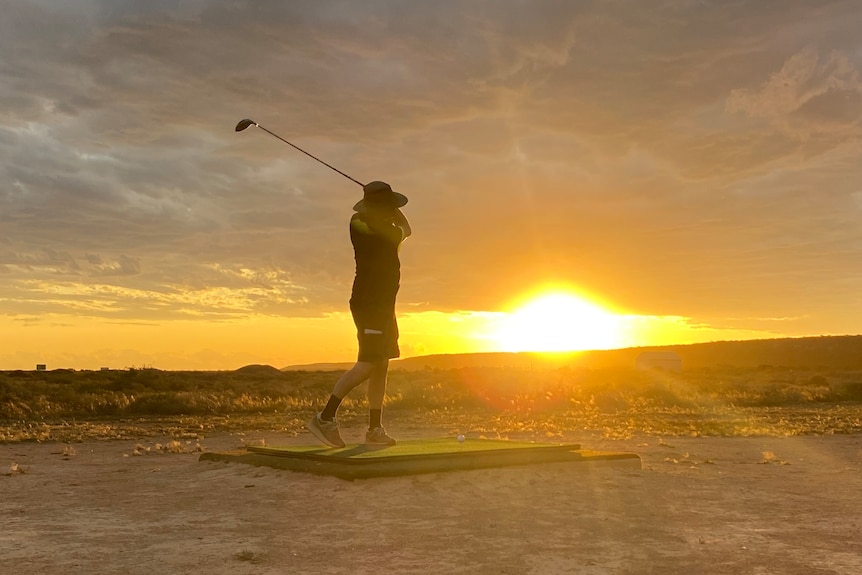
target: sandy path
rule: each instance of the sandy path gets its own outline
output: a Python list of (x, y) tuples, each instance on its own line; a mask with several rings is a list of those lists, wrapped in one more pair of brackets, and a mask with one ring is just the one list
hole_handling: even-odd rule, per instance
[[(587, 448), (633, 450), (643, 457), (642, 470), (602, 467), (585, 470), (571, 464), (562, 464), (353, 481), (233, 464), (197, 461), (198, 453), (133, 455), (135, 441), (94, 441), (73, 446), (76, 453), (63, 455), (63, 444), (0, 444), (0, 561), (4, 572), (19, 574), (279, 574), (283, 573), (646, 574), (862, 574), (862, 436), (771, 438), (639, 438), (623, 441), (571, 436)], [(238, 436), (220, 435), (200, 442), (208, 451), (234, 448), (242, 443)], [(246, 439), (265, 438), (268, 445), (309, 443), (309, 437), (247, 434)], [(153, 448), (155, 439), (137, 442)], [(26, 473), (12, 471), (14, 462)]]

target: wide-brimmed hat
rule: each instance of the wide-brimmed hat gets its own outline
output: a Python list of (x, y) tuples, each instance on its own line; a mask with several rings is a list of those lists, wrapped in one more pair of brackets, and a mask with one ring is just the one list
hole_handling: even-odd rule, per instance
[(408, 201), (407, 197), (397, 192), (393, 191), (389, 184), (381, 181), (373, 181), (363, 186), (364, 196), (353, 208), (355, 211), (359, 211), (363, 208), (398, 208), (404, 206)]

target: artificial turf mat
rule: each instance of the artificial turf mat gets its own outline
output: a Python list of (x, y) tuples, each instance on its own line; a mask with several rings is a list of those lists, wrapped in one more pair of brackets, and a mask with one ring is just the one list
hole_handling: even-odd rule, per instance
[(460, 443), (454, 438), (404, 440), (393, 446), (385, 447), (356, 444), (338, 449), (314, 446), (266, 447), (250, 447), (240, 451), (203, 453), (200, 461), (227, 461), (334, 476), (347, 479), (393, 476), (520, 465), (567, 462), (575, 463), (596, 462), (615, 462), (640, 467), (640, 461), (637, 455), (629, 453), (586, 451), (575, 444), (548, 444), (472, 438)]

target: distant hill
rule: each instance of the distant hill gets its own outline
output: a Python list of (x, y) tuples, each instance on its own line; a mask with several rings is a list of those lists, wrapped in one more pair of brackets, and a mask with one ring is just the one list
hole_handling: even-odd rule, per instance
[(742, 367), (768, 366), (793, 368), (814, 367), (837, 369), (862, 369), (862, 335), (850, 336), (827, 336), (715, 342), (682, 346), (671, 346), (648, 349), (675, 351), (682, 357), (683, 367), (733, 366)]
[(343, 362), (341, 363), (317, 363), (293, 365), (282, 368), (282, 371), (345, 371), (349, 369), (354, 365), (353, 362)]
[[(564, 367), (578, 367), (594, 369), (623, 368), (633, 367), (638, 354), (648, 351), (674, 351), (681, 357), (683, 369), (723, 366), (748, 368), (766, 366), (794, 368), (862, 369), (862, 335), (828, 336), (716, 342), (682, 345), (637, 347), (612, 350), (600, 350), (576, 352), (535, 353), (531, 352), (505, 353), (444, 354), (412, 357), (392, 361), (392, 370), (412, 371), (430, 369), (450, 369), (470, 367), (496, 367), (526, 369), (544, 369)], [(317, 363), (283, 368), (289, 370), (328, 371), (349, 369), (353, 363)]]
[(277, 368), (269, 365), (253, 364), (241, 367), (235, 370), (236, 373), (247, 375), (264, 376), (268, 376), (277, 375), (281, 373)]

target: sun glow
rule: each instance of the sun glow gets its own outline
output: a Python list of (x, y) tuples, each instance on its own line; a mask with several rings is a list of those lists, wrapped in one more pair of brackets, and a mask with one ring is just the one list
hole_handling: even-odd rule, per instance
[(609, 311), (575, 294), (564, 292), (552, 292), (543, 294), (529, 301), (507, 315), (494, 335), (502, 351), (566, 351), (616, 348), (625, 346), (624, 318)]

